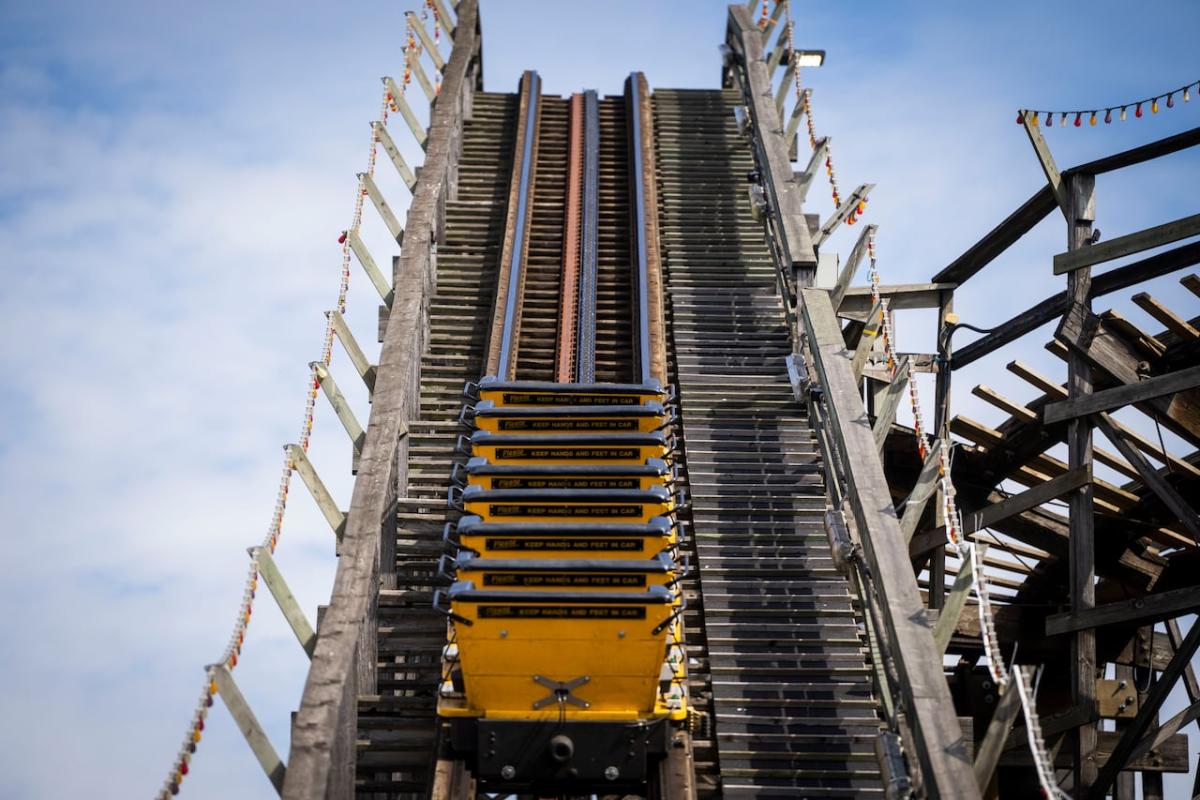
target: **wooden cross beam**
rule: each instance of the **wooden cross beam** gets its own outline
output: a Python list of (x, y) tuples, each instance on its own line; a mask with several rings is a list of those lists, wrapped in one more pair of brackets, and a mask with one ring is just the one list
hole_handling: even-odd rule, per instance
[(1173, 394), (1200, 386), (1200, 365), (1143, 380), (1137, 383), (1127, 384), (1100, 391), (1074, 400), (1067, 400), (1049, 404), (1042, 409), (1042, 421), (1047, 425), (1114, 409), (1127, 405)]
[(1114, 426), (1112, 418), (1106, 412), (1096, 416), (1097, 424), (1104, 436), (1109, 439), (1137, 470), (1144, 484), (1159, 497), (1167, 508), (1177, 517), (1196, 542), (1200, 546), (1200, 517), (1196, 512), (1146, 459)]
[(1193, 586), (1150, 595), (1125, 601), (1107, 604), (1082, 611), (1067, 612), (1048, 616), (1045, 621), (1045, 635), (1051, 636), (1116, 624), (1148, 624), (1200, 610), (1200, 586)]
[(1056, 255), (1053, 259), (1053, 272), (1058, 275), (1171, 243), (1200, 234), (1200, 213), (1100, 243)]

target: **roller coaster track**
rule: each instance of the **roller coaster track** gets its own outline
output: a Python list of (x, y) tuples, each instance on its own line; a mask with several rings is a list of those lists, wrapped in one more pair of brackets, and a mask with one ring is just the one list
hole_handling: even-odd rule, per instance
[[(321, 624), (283, 787), (283, 797), (459, 800), (476, 796), (613, 795), (682, 800), (695, 798), (996, 797), (1002, 765), (1013, 798), (1070, 772), (1092, 787), (1096, 753), (1115, 753), (1150, 774), (1163, 771), (1162, 746), (1195, 717), (1174, 719), (1149, 736), (1155, 692), (1141, 692), (1146, 713), (1109, 712), (1117, 732), (1098, 730), (1099, 713), (1063, 712), (1049, 724), (1060, 744), (1047, 756), (1026, 669), (1013, 665), (1001, 694), (994, 682), (1018, 641), (1011, 612), (1000, 635), (964, 551), (951, 573), (945, 562), (954, 474), (966, 499), (989, 514), (1021, 514), (1081, 485), (1080, 468), (1064, 469), (1048, 484), (1069, 487), (1011, 512), (1012, 498), (990, 492), (1015, 466), (1004, 458), (1009, 438), (1038, 458), (1025, 425), (1042, 410), (1004, 401), (1015, 417), (1000, 432), (955, 419), (979, 443), (959, 457), (997, 480), (977, 487), (958, 467), (935, 461), (940, 441), (894, 426), (896, 405), (919, 358), (880, 367), (867, 332), (886, 306), (851, 285), (853, 265), (826, 290), (812, 289), (820, 241), (861, 211), (862, 186), (823, 224), (804, 215), (802, 200), (829, 144), (816, 139), (808, 170), (794, 173), (788, 150), (805, 106), (800, 93), (790, 119), (782, 114), (793, 63), (775, 92), (771, 72), (794, 54), (787, 29), (769, 54), (763, 49), (783, 7), (759, 26), (745, 6), (730, 6), (722, 90), (654, 89), (635, 71), (619, 96), (549, 95), (536, 72), (525, 72), (516, 93), (483, 92), (476, 1), (463, 0), (442, 93), (433, 107), (426, 164), (415, 191), (387, 318), (371, 416), (331, 603)], [(519, 780), (497, 769), (485, 774), (439, 702), (463, 696), (453, 612), (434, 598), (451, 583), (447, 562), (460, 517), (474, 410), (462, 405), (484, 376), (502, 381), (673, 386), (677, 418), (659, 409), (674, 443), (671, 508), (679, 535), (668, 547), (680, 590), (686, 670), (687, 721), (674, 720), (654, 773), (619, 783)], [(1156, 669), (1176, 681), (1200, 642), (1200, 627), (1183, 636), (1176, 624), (1161, 652), (1118, 656), (1118, 677)], [(1025, 584), (999, 581), (1008, 613), (1060, 553), (1063, 522), (1029, 546), (1009, 541), (1008, 551), (1040, 559)], [(939, 306), (939, 333), (953, 332), (944, 282), (914, 287), (873, 287), (897, 299), (894, 308)], [(1054, 209), (1055, 195), (1045, 189), (981, 243), (982, 253), (1003, 251), (1031, 216)], [(1196, 143), (1185, 136), (1078, 168), (1093, 175)], [(1130, 444), (1122, 465), (1175, 507)], [(938, 375), (939, 428), (948, 448), (949, 361)], [(1180, 542), (1190, 520), (1163, 520), (1151, 503), (1158, 541)], [(1061, 415), (1078, 392), (1033, 375)], [(1075, 637), (1075, 648), (1097, 648), (1073, 615), (1046, 618)], [(1165, 353), (1196, 328), (1159, 311), (1174, 327), (1156, 340)], [(1141, 502), (1132, 489), (1097, 483), (1105, 502)], [(970, 252), (943, 272), (963, 281), (983, 256)], [(1095, 797), (1126, 774), (1116, 761), (1103, 767)], [(848, 259), (855, 265), (873, 243), (871, 226)], [(954, 674), (942, 667), (946, 652), (963, 658)], [(1181, 414), (1166, 420), (1173, 431), (1191, 430)], [(1058, 463), (1030, 460), (1040, 478)], [(1015, 570), (979, 554), (977, 566)], [(658, 686), (685, 682), (667, 668)], [(896, 456), (897, 438), (921, 454)], [(926, 514), (926, 504), (941, 491), (942, 508)], [(1070, 691), (1087, 699), (1089, 676)], [(986, 337), (966, 353), (1000, 346)], [(863, 385), (877, 390), (868, 415)], [(1048, 652), (1026, 638), (1021, 652)], [(1122, 555), (1121, 566), (1154, 560)], [(1068, 171), (1075, 192), (1090, 191)]]

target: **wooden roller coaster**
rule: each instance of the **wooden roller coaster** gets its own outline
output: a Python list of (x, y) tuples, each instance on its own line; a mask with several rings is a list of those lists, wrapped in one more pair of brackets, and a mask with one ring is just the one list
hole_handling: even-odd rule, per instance
[[(871, 185), (859, 186), (826, 221), (804, 211), (804, 199), (828, 152), (819, 140), (806, 170), (791, 165), (806, 97), (784, 112), (798, 58), (778, 5), (763, 25), (742, 4), (729, 7), (721, 87), (708, 90), (655, 89), (635, 71), (619, 97), (545, 95), (537, 72), (526, 72), (516, 93), (484, 92), (477, 0), (459, 0), (444, 70), (381, 324), (379, 362), (331, 599), (322, 614), (281, 788), (284, 798), (468, 798), (476, 795), (702, 797), (1136, 797), (1163, 797), (1163, 773), (1189, 770), (1187, 728), (1200, 718), (1197, 676), (1200, 461), (1200, 278), (1186, 273), (1165, 303), (1137, 286), (1200, 262), (1199, 216), (1099, 241), (1096, 178), (1200, 145), (1200, 129), (1061, 171), (1033, 121), (1023, 123), (1046, 181), (1021, 207), (924, 285), (855, 284), (874, 243), (870, 225), (840, 267), (826, 239), (859, 214)], [(1066, 248), (1046, 260), (1066, 289), (989, 330), (954, 315), (954, 294), (1041, 220), (1060, 212), (1068, 225)], [(1006, 369), (1031, 387), (1022, 399), (979, 384), (969, 392), (1002, 415), (989, 424), (952, 411), (954, 373), (1053, 324), (1048, 350), (1066, 363), (1057, 377), (1010, 357)], [(937, 309), (936, 353), (895, 352), (896, 317), (910, 309)], [(936, 374), (932, 430), (897, 423), (897, 411), (919, 373)], [(1095, 308), (1102, 297), (1128, 292), (1152, 324)], [(1164, 700), (1180, 685), (1185, 707), (1164, 722)], [(1158, 428), (1189, 452), (1171, 454)]]

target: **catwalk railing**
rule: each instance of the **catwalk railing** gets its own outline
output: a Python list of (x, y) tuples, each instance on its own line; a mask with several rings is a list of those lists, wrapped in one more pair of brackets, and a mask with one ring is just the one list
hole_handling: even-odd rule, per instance
[(471, 117), (473, 92), (482, 85), (481, 33), (476, 0), (459, 1), (451, 54), (444, 62), (443, 80), (433, 99), (429, 130), (413, 130), (426, 149), (405, 224), (401, 254), (393, 263), (392, 295), (372, 397), (372, 409), (365, 434), (350, 507), (345, 519), (338, 565), (329, 604), (318, 623), (316, 644), (299, 709), (293, 721), (291, 747), (282, 793), (285, 798), (344, 798), (353, 796), (358, 695), (373, 692), (376, 678), (375, 627), (379, 589), (394, 581), (397, 488), (406, 484), (407, 456), (407, 420), (419, 418), (420, 359), (428, 338), (429, 306), (436, 274), (436, 244), (443, 236), (446, 203), (455, 197), (463, 121)]
[[(865, 616), (878, 622), (876, 664), (886, 661), (894, 680), (881, 691), (894, 694), (898, 708), (890, 709), (907, 734), (906, 752), (920, 764), (916, 775), (930, 797), (967, 798), (979, 796), (964, 738), (957, 719), (917, 583), (909, 567), (906, 548), (852, 364), (828, 291), (810, 289), (817, 267), (816, 245), (857, 210), (865, 193), (857, 189), (852, 198), (839, 205), (831, 219), (811, 232), (802, 207), (807, 184), (795, 180), (779, 102), (773, 102), (770, 61), (778, 62), (782, 55), (764, 56), (764, 40), (771, 30), (755, 24), (748, 7), (729, 7), (727, 79), (739, 84), (746, 101), (746, 130), (754, 142), (762, 210), (779, 269), (781, 291), (796, 328), (795, 346), (810, 368), (794, 361), (800, 391), (819, 392), (824, 399), (814, 418), (830, 456), (841, 466), (846, 491), (841, 498), (849, 511), (862, 556)], [(907, 781), (898, 752), (890, 769), (882, 764), (890, 780)], [(797, 53), (785, 54), (791, 64), (777, 96), (786, 97)], [(832, 523), (840, 527), (843, 508), (830, 506)]]

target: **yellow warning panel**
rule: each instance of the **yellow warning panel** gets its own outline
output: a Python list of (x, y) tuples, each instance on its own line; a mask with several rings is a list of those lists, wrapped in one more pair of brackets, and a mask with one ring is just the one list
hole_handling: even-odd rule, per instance
[(467, 707), (484, 710), (487, 717), (515, 719), (554, 718), (560, 714), (639, 719), (656, 713), (660, 677), (666, 654), (667, 632), (676, 613), (669, 591), (660, 586), (643, 591), (600, 595), (576, 592), (501, 592), (476, 588), (471, 582), (458, 582), (446, 594), (453, 615)]

